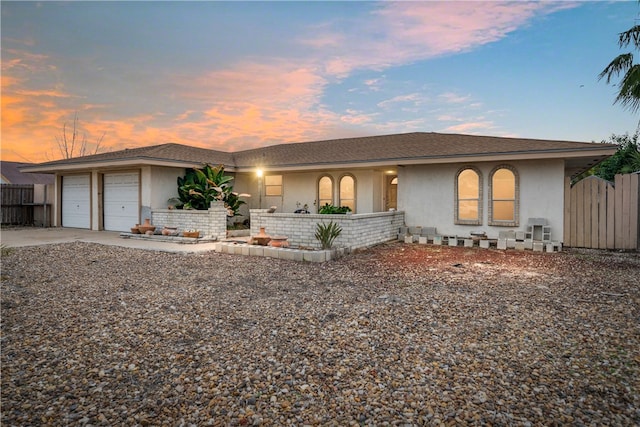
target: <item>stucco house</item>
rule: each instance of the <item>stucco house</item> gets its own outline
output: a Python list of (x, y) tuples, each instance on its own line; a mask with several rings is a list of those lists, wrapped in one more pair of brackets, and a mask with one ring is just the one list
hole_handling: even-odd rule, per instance
[(313, 213), (326, 203), (350, 207), (356, 215), (394, 210), (404, 211), (404, 224), (436, 227), (439, 233), (447, 235), (462, 235), (479, 230), (494, 238), (503, 229), (523, 230), (529, 218), (545, 218), (558, 241), (563, 237), (564, 195), (568, 190), (570, 178), (593, 166), (616, 152), (616, 145), (578, 142), (417, 132), (412, 133), (283, 144), (235, 152), (218, 151), (171, 143), (48, 162), (24, 168), (24, 172), (52, 173), (56, 175), (54, 222), (56, 226), (104, 230), (125, 231), (150, 216), (152, 210), (166, 208), (168, 199), (177, 195), (176, 178), (185, 174), (186, 169), (205, 163), (224, 165), (226, 171), (235, 176), (234, 191), (252, 194), (243, 213), (248, 218), (248, 210), (277, 206), (277, 212), (292, 212), (305, 206)]

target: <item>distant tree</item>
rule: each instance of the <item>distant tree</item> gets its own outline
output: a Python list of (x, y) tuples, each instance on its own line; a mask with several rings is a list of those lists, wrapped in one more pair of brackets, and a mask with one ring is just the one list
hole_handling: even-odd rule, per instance
[[(628, 108), (633, 113), (639, 112), (640, 104), (640, 65), (633, 62), (634, 57), (632, 52), (628, 52), (617, 56), (599, 75), (598, 78), (600, 80), (606, 77), (606, 83), (609, 84), (613, 78), (623, 74), (622, 80), (618, 84), (619, 89), (618, 94), (613, 103), (620, 103), (624, 108)], [(626, 31), (619, 34), (619, 44), (620, 48), (625, 48), (630, 45), (636, 50), (640, 50), (640, 25), (635, 25)]]
[(87, 155), (96, 154), (100, 151), (102, 142), (106, 133), (107, 132), (103, 132), (93, 145), (88, 142), (86, 134), (79, 135), (79, 126), (78, 115), (76, 111), (74, 118), (72, 127), (69, 131), (66, 121), (63, 125), (62, 133), (56, 137), (56, 141), (59, 151), (63, 158), (68, 159), (75, 157), (79, 157)]

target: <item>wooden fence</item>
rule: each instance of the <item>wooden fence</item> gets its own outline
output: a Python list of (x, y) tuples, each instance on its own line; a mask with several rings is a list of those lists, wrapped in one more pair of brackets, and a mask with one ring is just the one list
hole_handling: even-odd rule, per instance
[(567, 181), (565, 196), (564, 245), (571, 247), (610, 249), (640, 249), (640, 189), (639, 185), (640, 173), (616, 175), (614, 183), (592, 176), (584, 179), (571, 186)]
[(0, 187), (0, 206), (1, 224), (6, 225), (30, 225), (34, 223), (34, 185), (2, 184)]

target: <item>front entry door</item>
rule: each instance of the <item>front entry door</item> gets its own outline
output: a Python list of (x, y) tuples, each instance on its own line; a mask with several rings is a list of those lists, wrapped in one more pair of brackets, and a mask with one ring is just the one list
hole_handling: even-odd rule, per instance
[(393, 209), (397, 209), (397, 175), (390, 175), (386, 177), (386, 195), (385, 210)]

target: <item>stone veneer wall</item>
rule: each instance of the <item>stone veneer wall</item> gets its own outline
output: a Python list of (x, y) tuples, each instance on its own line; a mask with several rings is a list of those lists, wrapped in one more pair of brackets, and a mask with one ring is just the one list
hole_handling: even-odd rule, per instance
[(214, 202), (209, 210), (185, 210), (153, 209), (152, 214), (151, 223), (160, 228), (165, 226), (178, 227), (178, 231), (182, 231), (192, 229), (200, 231), (200, 237), (215, 238), (218, 240), (222, 240), (226, 238), (227, 210), (222, 203)]
[(267, 209), (250, 209), (251, 225), (251, 235), (258, 235), (260, 227), (265, 227), (265, 232), (271, 236), (287, 236), (290, 245), (296, 247), (321, 248), (319, 241), (315, 239), (316, 225), (323, 222), (327, 224), (332, 221), (339, 224), (342, 228), (342, 234), (334, 241), (334, 247), (343, 247), (353, 249), (362, 248), (387, 241), (396, 240), (399, 228), (404, 225), (404, 212), (383, 212), (363, 214), (340, 215), (277, 213), (267, 213)]

